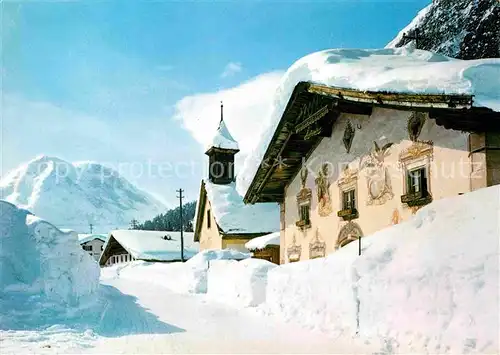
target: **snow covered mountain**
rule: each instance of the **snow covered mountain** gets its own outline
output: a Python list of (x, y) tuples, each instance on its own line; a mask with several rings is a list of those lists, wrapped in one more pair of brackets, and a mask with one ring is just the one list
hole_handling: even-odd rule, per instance
[(0, 180), (0, 198), (30, 211), (36, 215), (49, 221), (60, 228), (68, 228), (80, 232), (86, 232), (89, 228), (89, 224), (93, 224), (94, 231), (106, 233), (111, 229), (128, 227), (132, 219), (143, 221), (165, 211), (166, 207), (148, 193), (139, 189), (122, 177), (114, 170), (97, 163), (84, 162), (80, 163), (71, 163), (55, 157), (40, 156), (22, 165), (5, 176)]
[(500, 58), (500, 2), (496, 0), (433, 0), (431, 4), (419, 12), (412, 22), (399, 33), (386, 47), (391, 48), (400, 47), (411, 41), (402, 37), (405, 32), (410, 36), (414, 36), (417, 30), (420, 37), (418, 48), (433, 51), (451, 57), (462, 59)]

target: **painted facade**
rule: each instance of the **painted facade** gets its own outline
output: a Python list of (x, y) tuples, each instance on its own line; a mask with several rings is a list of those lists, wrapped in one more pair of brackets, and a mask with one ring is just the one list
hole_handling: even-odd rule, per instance
[[(415, 177), (407, 172), (420, 172), (427, 183), (429, 196), (426, 202), (471, 191), (474, 180), (485, 171), (485, 165), (472, 165), (469, 150), (469, 133), (441, 128), (424, 113), (375, 107), (370, 116), (342, 113), (334, 125), (331, 137), (324, 137), (305, 162), (304, 167), (286, 187), (284, 201), (281, 206), (281, 262), (290, 262), (324, 256), (364, 235), (368, 235), (391, 225), (399, 223), (412, 215), (419, 207), (403, 203), (401, 196), (409, 194)], [(346, 209), (346, 204), (354, 203), (355, 209)]]

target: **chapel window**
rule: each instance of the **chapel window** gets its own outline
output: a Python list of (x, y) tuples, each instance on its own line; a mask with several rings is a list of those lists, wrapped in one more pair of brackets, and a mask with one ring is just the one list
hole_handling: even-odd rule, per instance
[(207, 228), (210, 229), (211, 227), (211, 211), (209, 210), (207, 210)]

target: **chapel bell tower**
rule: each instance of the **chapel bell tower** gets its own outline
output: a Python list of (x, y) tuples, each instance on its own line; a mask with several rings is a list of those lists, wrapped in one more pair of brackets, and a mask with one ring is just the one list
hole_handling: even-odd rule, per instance
[(221, 101), (221, 117), (219, 125), (215, 135), (212, 140), (211, 144), (205, 154), (209, 156), (209, 181), (215, 184), (229, 184), (235, 180), (234, 165), (234, 155), (239, 152), (238, 144), (234, 139), (229, 132), (223, 118), (223, 105)]

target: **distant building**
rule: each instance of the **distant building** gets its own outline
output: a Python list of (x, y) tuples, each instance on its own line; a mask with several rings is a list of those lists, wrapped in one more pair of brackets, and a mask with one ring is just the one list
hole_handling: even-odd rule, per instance
[(246, 243), (245, 247), (252, 252), (252, 257), (258, 259), (263, 259), (271, 262), (276, 264), (280, 264), (280, 232), (277, 232), (255, 238)]
[(243, 198), (236, 192), (234, 161), (235, 156), (239, 151), (238, 143), (234, 140), (227, 128), (222, 116), (222, 104), (221, 106), (221, 119), (216, 133), (208, 149), (205, 154), (209, 156), (209, 177), (201, 182), (200, 192), (196, 210), (194, 240), (200, 243), (200, 250), (213, 249), (233, 249), (244, 252), (248, 252), (245, 245), (250, 239), (274, 232), (279, 230), (279, 207), (276, 203), (262, 204), (252, 206), (243, 204)]
[[(181, 261), (181, 232), (161, 231), (127, 230), (116, 230), (109, 234), (108, 239), (103, 248), (104, 249), (99, 261), (101, 267), (135, 260), (139, 260), (161, 262), (174, 262)], [(187, 260), (199, 252), (199, 244), (193, 242), (193, 232), (184, 232), (184, 260)]]
[(107, 238), (106, 234), (79, 234), (78, 237), (80, 244), (84, 250), (88, 252), (97, 262), (100, 257), (103, 250), (103, 246)]

